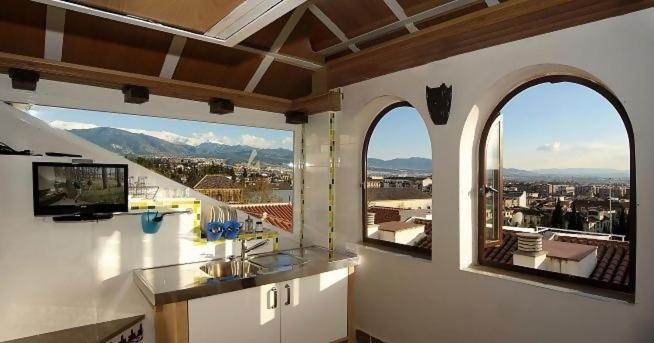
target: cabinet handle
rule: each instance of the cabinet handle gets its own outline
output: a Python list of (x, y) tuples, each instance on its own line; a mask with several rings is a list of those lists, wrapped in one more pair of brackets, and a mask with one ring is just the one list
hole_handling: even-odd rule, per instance
[(283, 304), (287, 305), (290, 305), (291, 301), (291, 287), (287, 284), (285, 285), (286, 293), (286, 302)]
[[(267, 293), (267, 309), (273, 309), (277, 308), (277, 297), (278, 295), (276, 287), (272, 287)], [(273, 303), (271, 307), (270, 300), (270, 295), (271, 291), (273, 294)]]

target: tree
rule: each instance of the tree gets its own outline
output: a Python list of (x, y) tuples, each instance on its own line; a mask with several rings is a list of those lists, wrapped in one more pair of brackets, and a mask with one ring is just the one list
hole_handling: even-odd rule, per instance
[(573, 201), (571, 212), (568, 229), (573, 230), (581, 231), (583, 228), (581, 224), (581, 219), (576, 209), (576, 205)]
[(102, 189), (105, 190), (108, 188), (107, 181), (107, 170), (106, 168), (102, 168)]
[(564, 220), (564, 216), (561, 204), (559, 200), (558, 199), (555, 208), (552, 213), (552, 226), (555, 228), (563, 228)]
[(626, 215), (624, 208), (620, 213), (618, 219), (618, 223), (617, 227), (614, 231), (615, 234), (625, 235), (628, 233)]
[(246, 186), (245, 190), (245, 197), (249, 203), (267, 203), (271, 202), (273, 197), (272, 190), (272, 185), (266, 180), (258, 179), (251, 185)]
[(122, 170), (118, 169), (115, 172), (117, 187), (122, 187), (121, 178)]

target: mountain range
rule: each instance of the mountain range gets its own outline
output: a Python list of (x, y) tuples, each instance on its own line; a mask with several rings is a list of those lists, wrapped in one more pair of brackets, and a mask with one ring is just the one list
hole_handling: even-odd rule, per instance
[(525, 170), (513, 168), (504, 168), (504, 175), (507, 177), (522, 178), (549, 177), (567, 177), (590, 178), (629, 178), (629, 172), (630, 171), (606, 168), (553, 168), (545, 169)]
[[(257, 151), (256, 160), (272, 165), (287, 164), (293, 162), (293, 153), (290, 149), (276, 148), (257, 148), (245, 145), (231, 145), (207, 142), (196, 145), (176, 143), (141, 133), (135, 133), (120, 129), (105, 127), (97, 127), (85, 129), (71, 129), (67, 131), (104, 148), (122, 155), (151, 156), (165, 156), (208, 157), (225, 159), (229, 163), (247, 162), (251, 155), (253, 150)], [(576, 177), (599, 178), (629, 178), (629, 171), (605, 168), (558, 168), (527, 170), (512, 168), (505, 168), (504, 173), (506, 177), (530, 179), (535, 178), (553, 178)], [(401, 170), (429, 171), (433, 168), (431, 159), (419, 157), (387, 159), (368, 158), (368, 167), (374, 169)]]
[(287, 149), (279, 148), (268, 149), (257, 148), (245, 145), (230, 145), (207, 142), (195, 146), (181, 143), (175, 143), (141, 133), (134, 133), (120, 129), (105, 127), (98, 127), (86, 129), (72, 129), (67, 131), (106, 149), (122, 155), (133, 155), (146, 157), (151, 156), (163, 156), (172, 157), (176, 156), (195, 157), (207, 157), (224, 159), (229, 163), (247, 162), (254, 149), (257, 153), (255, 160), (274, 165), (287, 164), (293, 162), (293, 152)]
[(408, 158), (398, 158), (387, 160), (380, 159), (376, 158), (368, 158), (367, 163), (369, 168), (378, 169), (406, 170), (419, 170), (430, 171), (432, 168), (432, 163), (431, 159), (418, 157), (412, 157)]

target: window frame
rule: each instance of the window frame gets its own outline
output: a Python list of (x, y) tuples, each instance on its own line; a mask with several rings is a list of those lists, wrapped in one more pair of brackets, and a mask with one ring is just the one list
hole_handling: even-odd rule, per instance
[[(0, 101), (10, 106), (14, 103), (58, 109), (67, 109), (92, 112), (99, 112), (107, 114), (143, 117), (158, 119), (166, 119), (208, 124), (213, 124), (284, 131), (292, 133), (293, 171), (292, 194), (293, 226), (292, 231), (288, 231), (269, 223), (265, 224), (274, 227), (281, 237), (292, 237), (298, 240), (302, 238), (301, 197), (301, 167), (304, 163), (303, 150), (303, 131), (300, 125), (292, 124), (270, 125), (259, 125), (258, 119), (239, 122), (221, 121), (222, 116), (213, 116), (209, 118), (198, 117), (195, 110), (186, 111), (186, 115), (179, 115), (184, 112), (176, 112), (172, 115), (166, 115), (166, 111), (162, 109), (165, 104), (159, 104), (153, 108), (148, 108), (141, 111), (142, 107), (121, 107), (122, 102), (111, 103), (107, 104), (100, 102), (100, 106), (92, 105), (85, 101), (95, 101), (108, 97), (103, 91), (113, 91), (108, 89), (102, 89), (98, 95), (82, 99), (73, 95), (78, 94), (75, 89), (69, 89), (69, 87), (79, 88), (84, 90), (91, 86), (64, 83), (64, 86), (58, 85), (46, 86), (38, 90), (34, 95), (26, 94), (21, 94), (0, 99)], [(172, 98), (165, 101), (175, 104), (183, 100)], [(131, 163), (139, 164), (118, 153), (117, 156), (127, 159)], [(52, 97), (44, 98), (43, 93), (51, 93)], [(217, 201), (229, 203), (213, 198)], [(210, 195), (203, 194), (211, 199)], [(152, 172), (157, 172), (144, 167)]]
[[(477, 209), (478, 214), (477, 237), (477, 261), (478, 265), (522, 273), (570, 283), (574, 285), (581, 285), (627, 293), (631, 296), (635, 295), (635, 287), (637, 278), (636, 271), (637, 217), (635, 140), (632, 125), (625, 108), (617, 96), (604, 86), (597, 82), (586, 78), (570, 75), (547, 75), (530, 80), (520, 85), (512, 90), (500, 100), (491, 113), (485, 124), (479, 141), (478, 162), (478, 177), (477, 182), (479, 191)], [(485, 153), (489, 131), (496, 118), (500, 115), (504, 106), (517, 95), (529, 88), (544, 83), (561, 83), (563, 82), (574, 83), (592, 89), (607, 100), (618, 112), (628, 136), (630, 163), (630, 208), (628, 217), (629, 225), (628, 231), (629, 239), (629, 250), (630, 256), (628, 269), (631, 281), (626, 285), (609, 283), (582, 277), (494, 262), (485, 260), (484, 256), (485, 240), (484, 234), (485, 212), (484, 192), (486, 163), (485, 158)], [(503, 199), (498, 203), (499, 213), (503, 213)], [(503, 179), (503, 175), (500, 170), (500, 178)]]
[[(426, 249), (415, 246), (411, 246), (367, 237), (367, 210), (368, 206), (367, 191), (367, 157), (370, 140), (375, 129), (383, 117), (391, 111), (397, 108), (404, 107), (416, 108), (406, 101), (399, 101), (387, 106), (378, 113), (373, 120), (368, 128), (364, 139), (362, 151), (362, 170), (360, 187), (362, 191), (362, 215), (361, 219), (362, 231), (362, 240), (363, 244), (402, 254), (408, 255), (425, 259), (431, 259), (432, 253), (432, 249)], [(434, 222), (432, 217), (432, 231)], [(433, 173), (432, 167), (432, 180), (434, 180)]]

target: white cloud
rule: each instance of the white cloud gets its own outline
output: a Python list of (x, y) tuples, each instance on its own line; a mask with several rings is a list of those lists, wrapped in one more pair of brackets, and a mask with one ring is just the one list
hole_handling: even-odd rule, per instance
[(245, 134), (240, 137), (240, 142), (241, 144), (251, 146), (257, 148), (270, 148), (274, 146), (275, 145), (273, 141), (265, 140), (267, 139), (252, 135), (246, 134)]
[(561, 149), (561, 143), (557, 141), (555, 141), (555, 142), (547, 144), (542, 145), (536, 148), (540, 151), (559, 152)]
[(516, 168), (530, 170), (535, 169), (558, 168), (606, 168), (624, 170), (629, 170), (629, 148), (628, 141), (620, 142), (591, 142), (558, 144), (558, 150), (554, 153), (554, 143), (544, 146), (549, 146), (549, 149), (540, 149), (540, 146), (535, 153), (532, 147), (527, 148), (517, 147), (509, 147), (505, 149), (504, 158), (504, 166), (508, 168)]
[(89, 129), (98, 127), (97, 125), (85, 123), (75, 122), (70, 122), (64, 121), (56, 120), (48, 123), (52, 127), (64, 130), (83, 129)]
[(123, 128), (118, 128), (118, 129), (126, 131), (137, 134), (142, 134), (154, 137), (173, 143), (179, 143), (188, 144), (189, 138), (184, 136), (179, 135), (171, 132), (165, 131), (155, 131), (135, 129)]
[(228, 137), (215, 135), (213, 132), (207, 132), (205, 133), (194, 133), (189, 139), (187, 144), (196, 146), (202, 143), (210, 142), (212, 143), (232, 145), (234, 141)]
[(293, 137), (286, 137), (282, 139), (281, 144), (281, 145), (283, 148), (292, 149), (293, 145)]

